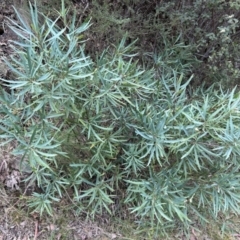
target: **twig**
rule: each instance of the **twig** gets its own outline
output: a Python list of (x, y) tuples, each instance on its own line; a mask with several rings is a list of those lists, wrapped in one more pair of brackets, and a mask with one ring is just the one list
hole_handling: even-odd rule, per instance
[(35, 229), (34, 240), (36, 240), (38, 235), (38, 222), (36, 219), (35, 224)]

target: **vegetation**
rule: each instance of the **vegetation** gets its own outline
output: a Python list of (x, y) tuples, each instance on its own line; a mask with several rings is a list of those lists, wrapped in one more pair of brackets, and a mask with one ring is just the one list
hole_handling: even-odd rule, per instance
[[(20, 24), (11, 20), (11, 29), (22, 39), (14, 43), (14, 49), (17, 56), (5, 61), (14, 75), (14, 80), (3, 79), (0, 97), (0, 131), (3, 144), (7, 144), (12, 141), (17, 141), (18, 145), (14, 151), (15, 155), (21, 156), (22, 172), (28, 172), (28, 176), (24, 181), (37, 184), (38, 188), (28, 200), (29, 207), (34, 211), (52, 214), (52, 203), (59, 201), (66, 194), (72, 198), (73, 206), (90, 217), (102, 214), (124, 217), (121, 213), (132, 214), (140, 227), (150, 227), (153, 238), (179, 225), (188, 230), (192, 223), (193, 216), (199, 218), (201, 222), (208, 222), (230, 212), (239, 213), (240, 191), (239, 157), (240, 153), (240, 96), (236, 88), (226, 91), (226, 84), (230, 80), (234, 83), (239, 74), (230, 58), (237, 46), (232, 38), (236, 34), (237, 20), (234, 16), (216, 14), (220, 21), (216, 27), (208, 29), (209, 33), (186, 27), (189, 22), (189, 9), (184, 16), (181, 11), (192, 5), (185, 6), (180, 4), (168, 12), (172, 2), (164, 3), (162, 7), (149, 4), (149, 9), (155, 9), (155, 15), (150, 15), (143, 21), (157, 20), (156, 27), (149, 34), (149, 38), (159, 28), (159, 38), (155, 36), (154, 50), (139, 52), (142, 42), (138, 43), (134, 40), (138, 32), (127, 34), (117, 44), (118, 36), (113, 40), (114, 44), (97, 51), (90, 51), (86, 39), (91, 33), (91, 23), (96, 20), (87, 20), (79, 26), (76, 12), (69, 20), (63, 0), (62, 7), (55, 20), (40, 13), (36, 5), (30, 5), (30, 21), (25, 21), (17, 10), (16, 13)], [(238, 7), (237, 3), (217, 1), (209, 1), (204, 11), (197, 0), (193, 8), (199, 9), (199, 13), (193, 12), (192, 20), (202, 15), (202, 26), (210, 19), (208, 13), (215, 14), (215, 4), (224, 12), (226, 4), (231, 4), (234, 12)], [(225, 85), (216, 84), (199, 84), (201, 73), (196, 72), (196, 64), (200, 65), (199, 72), (206, 65), (206, 74), (210, 73), (215, 77), (207, 76), (210, 83), (216, 77), (220, 80), (226, 76)], [(119, 33), (135, 19), (117, 18), (117, 14), (106, 19), (119, 27)], [(170, 19), (182, 24), (179, 33), (171, 34), (177, 27), (166, 28), (167, 21), (160, 24), (160, 19)], [(141, 12), (140, 4), (137, 0), (127, 12), (136, 12), (135, 8)], [(103, 8), (114, 7), (106, 1)], [(217, 19), (212, 14), (211, 20)]]
[(155, 57), (151, 56), (156, 54), (167, 58), (162, 60), (167, 61), (175, 70), (179, 62), (192, 64), (191, 73), (195, 73), (191, 85), (198, 86), (204, 82), (209, 86), (215, 82), (221, 81), (224, 86), (233, 88), (238, 83), (239, 75), (239, 20), (239, 14), (240, 0), (234, 0), (227, 1), (219, 0), (215, 0), (177, 1), (157, 1), (137, 0), (131, 1), (127, 0), (119, 1), (115, 1), (107, 0), (98, 2), (93, 0), (87, 5), (80, 4), (80, 19), (88, 19), (91, 15), (93, 24), (88, 35), (89, 40), (87, 44), (87, 49), (93, 58), (96, 56), (95, 52), (101, 52), (113, 43), (116, 43), (126, 32), (128, 44), (138, 39), (136, 44), (139, 55), (138, 58), (141, 64), (153, 66)]
[[(219, 0), (215, 0), (177, 1), (157, 1), (137, 0), (131, 1), (127, 0), (117, 1), (108, 0), (100, 1), (95, 0), (86, 2), (82, 1), (73, 0), (77, 9), (77, 16), (78, 22), (91, 20), (92, 25), (91, 30), (86, 33), (88, 40), (86, 43), (86, 50), (93, 59), (112, 44), (117, 44), (123, 35), (127, 34), (127, 44), (139, 39), (135, 44), (139, 62), (145, 67), (149, 65), (149, 69), (154, 63), (155, 55), (163, 57), (163, 61), (168, 62), (175, 70), (180, 60), (182, 64), (189, 63), (192, 65), (190, 70), (194, 75), (191, 85), (198, 86), (204, 82), (208, 87), (215, 82), (221, 81), (224, 87), (229, 87), (233, 88), (238, 83), (239, 75), (239, 27), (239, 14), (240, 0), (234, 0), (227, 1)], [(51, 17), (57, 17), (56, 12), (48, 10), (55, 7), (58, 3), (54, 0), (48, 2), (47, 8), (45, 2), (41, 4), (42, 1), (38, 1), (39, 8)], [(71, 0), (66, 0), (66, 4), (71, 8)]]

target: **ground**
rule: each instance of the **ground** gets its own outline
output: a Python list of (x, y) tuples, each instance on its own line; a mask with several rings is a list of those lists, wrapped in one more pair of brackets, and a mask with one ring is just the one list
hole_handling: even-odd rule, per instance
[[(67, 197), (61, 201), (58, 205), (54, 206), (54, 212), (53, 216), (49, 216), (45, 215), (41, 217), (38, 214), (29, 212), (26, 206), (27, 199), (33, 191), (30, 186), (22, 186), (21, 181), (26, 175), (19, 173), (19, 160), (15, 156), (11, 155), (11, 151), (14, 147), (14, 143), (8, 146), (0, 147), (0, 240), (13, 240), (62, 239), (84, 240), (99, 239), (105, 240), (112, 239), (136, 239), (148, 240), (148, 234), (136, 235), (131, 226), (133, 224), (111, 219), (104, 217), (97, 219), (93, 222), (89, 221), (84, 215), (80, 215), (72, 209), (72, 200)], [(22, 0), (15, 1), (11, 0), (1, 0), (0, 5), (0, 77), (5, 78), (11, 78), (11, 73), (3, 62), (2, 57), (9, 57), (13, 52), (10, 47), (11, 41), (15, 39), (15, 35), (6, 26), (7, 18), (15, 19), (14, 11), (12, 7), (13, 2), (19, 4), (14, 6), (19, 7)], [(221, 239), (219, 232), (210, 227), (206, 227), (204, 234), (193, 230), (190, 239), (193, 240), (214, 240)], [(173, 235), (171, 239), (187, 239), (179, 230)], [(228, 236), (223, 239), (240, 239), (240, 236), (236, 230), (235, 233)], [(237, 219), (234, 223), (238, 223)]]

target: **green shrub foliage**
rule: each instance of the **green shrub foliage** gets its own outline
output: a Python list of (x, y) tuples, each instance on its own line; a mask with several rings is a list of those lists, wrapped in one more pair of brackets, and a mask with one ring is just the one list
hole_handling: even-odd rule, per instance
[[(61, 199), (66, 193), (70, 195), (75, 206), (93, 217), (97, 214), (107, 213), (121, 216), (122, 211), (131, 213), (140, 225), (149, 224), (157, 231), (181, 223), (187, 228), (192, 224), (192, 215), (206, 221), (228, 211), (239, 212), (240, 190), (239, 158), (240, 154), (240, 111), (239, 107), (240, 97), (236, 90), (225, 92), (220, 86), (192, 89), (190, 83), (194, 76), (189, 77), (189, 65), (179, 61), (165, 61), (171, 59), (172, 49), (164, 49), (165, 55), (158, 54), (150, 55), (155, 66), (144, 68), (135, 60), (139, 57), (134, 53), (134, 42), (127, 45), (125, 36), (118, 45), (106, 49), (93, 60), (85, 54), (84, 32), (90, 27), (89, 21), (77, 26), (75, 14), (70, 21), (66, 19), (66, 11), (64, 3), (58, 18), (54, 21), (40, 14), (35, 6), (30, 5), (31, 23), (26, 23), (16, 10), (20, 25), (11, 20), (11, 28), (21, 40), (14, 42), (15, 55), (10, 61), (4, 60), (15, 76), (12, 80), (3, 79), (0, 98), (0, 135), (3, 145), (15, 140), (18, 144), (13, 153), (22, 157), (22, 172), (26, 164), (31, 170), (25, 182), (35, 182), (41, 190), (33, 194), (29, 201), (29, 206), (35, 211), (52, 213), (52, 203)], [(40, 15), (44, 22), (40, 24), (38, 20)]]
[[(129, 41), (139, 39), (137, 44), (139, 53), (144, 62), (152, 61), (147, 57), (149, 52), (158, 52), (165, 51), (166, 45), (170, 49), (173, 45), (176, 39), (180, 36), (180, 41), (185, 47), (180, 49), (169, 57), (172, 62), (182, 60), (183, 62), (191, 60), (195, 64), (192, 70), (195, 74), (192, 84), (199, 86), (203, 82), (209, 85), (222, 79), (224, 86), (229, 87), (229, 83), (233, 87), (238, 81), (240, 75), (239, 68), (239, 17), (240, 0), (234, 0), (227, 1), (219, 0), (207, 0), (185, 1), (181, 0), (161, 1), (131, 0), (114, 1), (110, 0), (100, 1), (94, 0), (89, 4), (88, 13), (92, 16), (93, 28), (93, 33), (89, 34), (91, 41), (87, 46), (90, 51), (94, 53), (100, 49), (105, 47), (110, 43), (115, 42), (127, 31)], [(198, 59), (197, 63), (194, 59)]]
[[(73, 8), (77, 8), (77, 22), (91, 18), (92, 27), (90, 31), (85, 34), (89, 40), (86, 44), (86, 50), (95, 62), (95, 57), (110, 45), (115, 44), (127, 33), (127, 43), (130, 43), (136, 39), (139, 39), (136, 44), (139, 62), (143, 65), (153, 65), (153, 58), (149, 58), (149, 54), (156, 53), (164, 55), (166, 49), (174, 49), (173, 53), (168, 55), (168, 61), (175, 65), (176, 61), (184, 64), (187, 62), (192, 64), (192, 71), (195, 75), (191, 85), (198, 86), (205, 82), (209, 87), (212, 83), (221, 81), (225, 88), (233, 87), (237, 84), (240, 75), (239, 68), (239, 56), (240, 52), (239, 33), (239, 16), (240, 0), (234, 0), (227, 1), (219, 0), (207, 0), (186, 1), (180, 0), (177, 2), (174, 0), (168, 1), (124, 0), (120, 1), (106, 0), (102, 1), (96, 0), (91, 1), (75, 1)], [(48, 16), (56, 16), (55, 11), (48, 11), (61, 2), (54, 0), (49, 1), (46, 6), (46, 1), (39, 0), (37, 4)], [(66, 5), (71, 6), (70, 0), (66, 0)], [(71, 15), (71, 7), (70, 8), (69, 15)]]

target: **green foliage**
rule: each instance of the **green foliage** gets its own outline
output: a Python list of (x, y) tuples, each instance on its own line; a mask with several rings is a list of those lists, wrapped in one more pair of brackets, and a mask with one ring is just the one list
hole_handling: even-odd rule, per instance
[(13, 139), (19, 143), (13, 153), (22, 157), (22, 162), (29, 165), (31, 172), (25, 181), (36, 182), (41, 191), (29, 198), (29, 205), (34, 211), (51, 213), (53, 201), (59, 201), (65, 193), (70, 194), (74, 203), (93, 217), (101, 213), (122, 214), (117, 210), (125, 208), (130, 211), (141, 226), (150, 225), (156, 234), (180, 223), (187, 229), (191, 226), (191, 217), (195, 215), (204, 221), (230, 211), (239, 212), (240, 190), (239, 158), (240, 152), (240, 112), (239, 108), (240, 96), (236, 90), (225, 92), (219, 87), (191, 89), (190, 83), (193, 77), (188, 77), (191, 65), (186, 58), (179, 61), (172, 61), (171, 57), (180, 49), (185, 49), (183, 44), (176, 42), (174, 49), (168, 49), (167, 41), (163, 51), (165, 55), (157, 54), (148, 54), (148, 58), (154, 62), (154, 68), (144, 68), (135, 60), (139, 57), (135, 52), (134, 42), (127, 45), (125, 36), (118, 45), (108, 48), (93, 60), (85, 54), (84, 32), (89, 28), (90, 23), (86, 22), (78, 26), (75, 13), (70, 20), (65, 18), (66, 10), (62, 1), (63, 6), (58, 18), (54, 21), (44, 15), (41, 25), (38, 19), (41, 15), (35, 6), (30, 5), (31, 23), (27, 23), (16, 10), (20, 25), (11, 20), (11, 28), (22, 40), (14, 43), (15, 56), (10, 61), (4, 60), (15, 76), (14, 80), (2, 79), (9, 92), (1, 88), (0, 103), (0, 126), (1, 140), (6, 144)]
[[(126, 32), (128, 35), (128, 41), (130, 42), (138, 38), (138, 51), (144, 63), (149, 61), (148, 53), (155, 53), (164, 54), (167, 41), (168, 49), (174, 48), (176, 39), (180, 36), (180, 40), (176, 43), (181, 43), (182, 47), (172, 55), (167, 55), (170, 61), (188, 60), (188, 62), (193, 64), (192, 71), (195, 75), (193, 84), (197, 86), (204, 82), (209, 86), (220, 79), (226, 87), (233, 86), (238, 83), (239, 73), (239, 16), (239, 0), (224, 1), (220, 0), (215, 0), (203, 1), (201, 0), (193, 1), (153, 1), (134, 0), (114, 1), (109, 0), (101, 2), (93, 0), (88, 9), (88, 13), (92, 16), (93, 30), (89, 36), (91, 42), (87, 47), (94, 57), (96, 52), (101, 51), (112, 43), (116, 43)], [(150, 64), (154, 63), (150, 60)]]
[[(78, 22), (87, 21), (91, 18), (92, 26), (91, 31), (87, 32), (86, 37), (90, 40), (86, 42), (86, 51), (96, 62), (96, 56), (113, 44), (117, 45), (122, 36), (127, 35), (126, 41), (128, 44), (138, 39), (136, 44), (139, 62), (144, 66), (154, 64), (154, 58), (148, 58), (152, 54), (164, 55), (166, 50), (170, 51), (174, 48), (173, 54), (168, 54), (165, 60), (171, 62), (173, 66), (179, 60), (183, 65), (187, 62), (191, 67), (191, 72), (196, 75), (191, 84), (195, 86), (200, 86), (203, 82), (208, 86), (215, 82), (222, 81), (224, 87), (233, 87), (238, 83), (238, 79), (240, 75), (239, 68), (239, 4), (239, 0), (224, 1), (220, 0), (213, 0), (205, 1), (201, 0), (193, 1), (157, 1), (136, 0), (132, 1), (127, 0), (119, 1), (106, 0), (102, 1), (95, 0), (88, 2), (83, 1), (71, 5), (71, 1), (66, 0), (66, 4), (69, 8), (67, 18), (72, 15), (72, 8), (76, 9)], [(46, 8), (45, 1), (39, 0), (38, 5), (48, 16), (55, 17), (57, 12), (48, 10), (60, 4), (55, 0), (49, 1)]]

